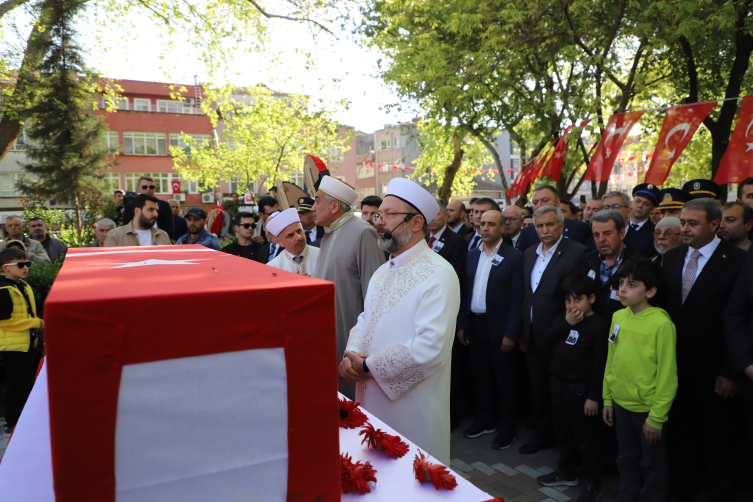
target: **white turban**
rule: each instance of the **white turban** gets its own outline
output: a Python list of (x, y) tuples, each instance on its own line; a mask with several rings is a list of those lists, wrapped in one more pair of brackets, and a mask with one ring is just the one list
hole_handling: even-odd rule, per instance
[(324, 176), (318, 189), (346, 204), (351, 205), (355, 202), (358, 196), (357, 192), (347, 184), (339, 179), (328, 176)]
[(414, 182), (405, 178), (393, 178), (389, 183), (386, 191), (385, 196), (394, 196), (415, 206), (425, 219), (427, 224), (435, 219), (440, 211), (439, 205), (434, 198), (426, 189)]
[(287, 227), (292, 224), (300, 222), (297, 209), (293, 207), (269, 217), (266, 223), (266, 229), (276, 237)]

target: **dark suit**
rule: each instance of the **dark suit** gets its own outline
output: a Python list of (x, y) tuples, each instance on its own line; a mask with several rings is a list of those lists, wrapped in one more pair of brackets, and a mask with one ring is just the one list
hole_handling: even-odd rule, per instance
[(753, 381), (743, 372), (747, 367), (753, 365), (753, 257), (749, 253), (741, 270), (739, 278), (729, 300), (725, 314), (725, 333), (732, 369), (738, 374), (738, 392), (745, 401), (746, 409), (746, 420), (750, 445), (753, 445)]
[[(607, 324), (611, 323), (612, 317), (615, 312), (624, 308), (619, 299), (614, 299), (612, 291), (618, 291), (619, 287), (619, 275), (615, 272), (606, 283), (601, 284), (600, 277), (600, 272), (601, 260), (599, 251), (591, 251), (581, 257), (579, 272), (595, 279), (599, 287), (596, 297), (596, 301), (593, 307), (594, 312), (602, 318)], [(641, 258), (644, 256), (635, 250), (631, 245), (625, 242), (624, 255), (622, 261), (624, 265), (629, 259)]]
[[(540, 441), (547, 441), (553, 439), (550, 388), (550, 357), (546, 349), (545, 338), (548, 330), (565, 308), (564, 296), (561, 289), (561, 283), (568, 276), (577, 272), (582, 255), (588, 251), (586, 247), (576, 241), (563, 237), (543, 273), (536, 291), (532, 289), (531, 276), (538, 257), (536, 247), (528, 247), (524, 253), (524, 273), (523, 277), (525, 294), (523, 304), (523, 331), (533, 399), (533, 412), (536, 432), (534, 438)], [(531, 323), (532, 309), (535, 322)]]
[[(655, 249), (653, 236), (650, 236), (640, 231), (636, 231), (628, 227), (627, 226), (624, 241), (632, 247), (639, 253), (645, 257), (649, 258), (657, 254)], [(586, 243), (586, 246), (594, 250), (596, 249), (595, 242), (592, 236)]]
[[(468, 234), (473, 234), (475, 230), (474, 229), (473, 227), (468, 227), (464, 224), (463, 223), (456, 233), (458, 235), (462, 237), (463, 237)], [(452, 229), (449, 230), (452, 231)]]
[(688, 246), (682, 245), (667, 252), (664, 259), (663, 284), (666, 290), (666, 309), (676, 327), (677, 345), (678, 390), (672, 409), (667, 429), (667, 447), (669, 456), (670, 482), (680, 497), (693, 496), (700, 480), (708, 473), (715, 484), (713, 493), (722, 495), (732, 489), (734, 478), (736, 428), (734, 424), (734, 400), (722, 398), (715, 394), (715, 385), (718, 375), (734, 380), (735, 376), (730, 361), (723, 327), (725, 309), (746, 257), (743, 250), (722, 240), (706, 263), (690, 289), (686, 301), (682, 303), (683, 268)]
[[(475, 229), (465, 234), (463, 237), (466, 243), (466, 249), (469, 250), (468, 248), (470, 245), (472, 240), (476, 235)], [(481, 241), (479, 238), (477, 246), (481, 246)]]
[[(584, 244), (590, 235), (589, 227), (585, 222), (568, 219), (564, 219), (564, 226), (563, 235), (567, 238), (575, 241)], [(522, 229), (518, 242), (518, 248), (522, 251), (534, 246), (537, 246), (540, 242), (538, 235), (535, 229), (535, 225), (531, 225)]]
[[(642, 225), (638, 231), (644, 233), (648, 235), (653, 239), (653, 233), (655, 229), (655, 225), (651, 220), (649, 217), (643, 225)], [(628, 226), (633, 223), (629, 219), (628, 224)]]
[[(310, 237), (308, 232), (304, 230), (306, 237), (307, 244), (311, 245), (314, 243), (319, 241), (323, 236), (325, 232), (324, 227), (316, 225), (318, 226), (315, 227), (316, 233), (315, 231), (316, 238), (312, 240)], [(318, 245), (315, 247), (319, 247)]]
[[(457, 273), (459, 281), (462, 281), (463, 273), (467, 251), (467, 243), (462, 237), (454, 233), (449, 227), (445, 228), (437, 242), (433, 243), (435, 248), (441, 248), (436, 252), (450, 263)], [(431, 240), (431, 233), (426, 238), (427, 242)]]
[[(253, 260), (265, 264), (272, 260), (269, 258), (270, 250), (271, 245), (269, 243), (263, 245), (259, 250), (257, 254), (253, 258)], [(284, 249), (283, 246), (277, 245), (275, 252), (275, 257), (280, 254), (280, 252)]]
[[(159, 199), (158, 202), (158, 210), (157, 227), (162, 230), (168, 233), (169, 237), (174, 240), (176, 240), (181, 236), (174, 236), (174, 225), (172, 209), (167, 201)], [(123, 213), (123, 225), (128, 224), (134, 217), (134, 206), (132, 201), (125, 206)]]
[(500, 349), (505, 336), (515, 341), (519, 339), (521, 332), (521, 309), (523, 297), (523, 254), (503, 242), (496, 253), (502, 258), (498, 265), (491, 264), (487, 280), (486, 297), (486, 314), (475, 314), (470, 310), (476, 275), (482, 250), (474, 249), (468, 253), (461, 288), (461, 304), (458, 320), (458, 329), (465, 329), (469, 345), (476, 394), (477, 426), (492, 426), (496, 417), (500, 431), (514, 432), (516, 421), (516, 359), (514, 350), (503, 354)]

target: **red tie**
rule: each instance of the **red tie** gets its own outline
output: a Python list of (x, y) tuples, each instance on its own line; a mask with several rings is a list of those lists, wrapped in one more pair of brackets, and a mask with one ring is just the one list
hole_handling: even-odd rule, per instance
[(431, 236), (429, 241), (429, 245), (432, 249), (433, 247), (433, 245), (436, 240), (436, 238), (435, 236)]

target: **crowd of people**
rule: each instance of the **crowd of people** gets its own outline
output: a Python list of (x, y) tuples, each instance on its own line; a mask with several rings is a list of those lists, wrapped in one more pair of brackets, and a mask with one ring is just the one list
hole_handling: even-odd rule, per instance
[[(356, 191), (340, 180), (325, 175), (314, 198), (300, 197), (296, 207), (281, 211), (277, 199), (268, 195), (258, 200), (258, 213), (240, 212), (231, 219), (236, 239), (220, 251), (284, 270), (335, 282), (336, 347), (340, 390), (440, 460), (449, 462), (449, 433), (466, 416), (476, 419), (462, 434), (469, 440), (494, 434), (490, 447), (501, 451), (514, 445), (520, 420), (535, 430), (532, 440), (518, 447), (521, 455), (559, 446), (559, 469), (538, 479), (545, 486), (583, 485), (580, 502), (599, 500), (603, 472), (615, 464), (620, 472), (619, 499), (663, 502), (693, 500), (706, 489), (712, 502), (753, 495), (753, 259), (749, 255), (753, 225), (753, 177), (739, 184), (736, 202), (730, 202), (710, 180), (692, 180), (679, 189), (640, 184), (629, 193), (614, 191), (580, 204), (562, 200), (553, 186), (540, 185), (531, 192), (530, 206), (501, 206), (490, 197), (446, 203), (411, 181), (396, 177), (388, 186), (384, 199), (371, 195), (360, 202), (360, 218), (355, 211)], [(28, 222), (31, 239), (24, 237), (21, 218), (11, 217), (5, 225), (10, 237), (0, 255), (5, 278), (0, 287), (0, 346), (9, 374), (32, 367), (32, 359), (14, 363), (37, 344), (35, 330), (43, 326), (23, 278), (31, 262), (65, 253), (38, 218)], [(95, 247), (197, 244), (220, 250), (220, 240), (207, 229), (207, 212), (194, 206), (181, 218), (177, 201), (164, 202), (153, 195), (154, 182), (146, 176), (139, 181), (139, 194), (124, 207), (122, 226), (109, 218), (97, 222)], [(7, 426), (11, 431), (30, 388), (28, 380), (9, 378)]]

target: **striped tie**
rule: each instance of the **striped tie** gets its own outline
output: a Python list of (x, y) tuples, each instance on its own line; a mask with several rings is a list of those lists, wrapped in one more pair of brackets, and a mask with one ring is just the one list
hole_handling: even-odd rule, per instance
[(702, 254), (697, 250), (693, 250), (691, 257), (687, 265), (682, 281), (682, 303), (684, 304), (687, 297), (693, 285), (698, 267), (698, 259)]

